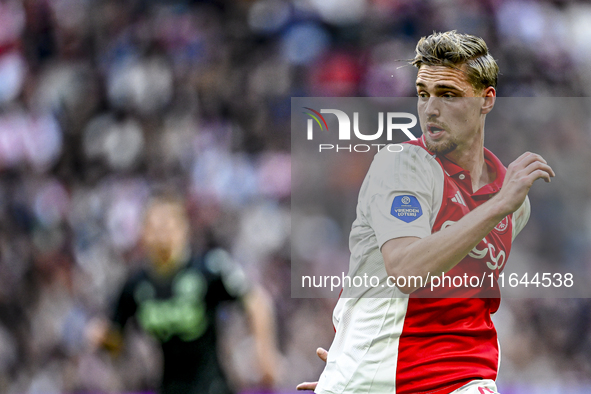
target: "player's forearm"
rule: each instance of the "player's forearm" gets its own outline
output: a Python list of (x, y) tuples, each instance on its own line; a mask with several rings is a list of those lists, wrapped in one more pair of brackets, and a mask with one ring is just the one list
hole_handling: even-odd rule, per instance
[[(449, 271), (465, 257), (508, 213), (501, 205), (497, 199), (493, 198), (468, 214), (454, 224), (424, 238), (409, 238), (390, 240), (383, 245), (382, 251), (388, 275), (399, 277), (421, 276), (425, 280), (429, 272), (433, 276)], [(412, 292), (418, 288), (409, 286), (399, 289), (407, 294)]]
[(255, 343), (255, 349), (261, 370), (262, 374), (262, 383), (269, 387), (273, 386), (275, 378), (278, 358), (277, 353), (274, 316), (274, 310), (271, 298), (261, 287), (255, 287), (245, 298), (246, 309), (250, 322), (251, 328)]

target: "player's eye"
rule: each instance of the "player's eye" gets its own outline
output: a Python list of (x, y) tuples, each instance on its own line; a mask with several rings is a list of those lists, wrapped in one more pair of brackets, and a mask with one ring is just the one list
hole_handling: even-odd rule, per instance
[(424, 100), (428, 99), (429, 95), (425, 92), (418, 92), (417, 95), (420, 98), (418, 99)]

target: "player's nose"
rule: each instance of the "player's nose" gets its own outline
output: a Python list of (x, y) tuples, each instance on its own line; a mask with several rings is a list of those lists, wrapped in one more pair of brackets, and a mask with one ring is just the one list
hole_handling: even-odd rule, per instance
[(441, 99), (438, 97), (430, 97), (427, 103), (427, 112), (429, 115), (438, 116), (440, 115)]
[(428, 97), (423, 107), (424, 113), (430, 118), (439, 116), (440, 112), (440, 99), (436, 97)]

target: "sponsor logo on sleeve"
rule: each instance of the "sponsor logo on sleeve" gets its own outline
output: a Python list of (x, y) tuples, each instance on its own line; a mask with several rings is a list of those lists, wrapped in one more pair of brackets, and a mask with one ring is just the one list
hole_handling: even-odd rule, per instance
[(409, 195), (401, 195), (394, 198), (391, 208), (391, 215), (407, 223), (411, 222), (419, 218), (422, 214), (422, 209), (420, 204), (418, 200), (415, 196)]

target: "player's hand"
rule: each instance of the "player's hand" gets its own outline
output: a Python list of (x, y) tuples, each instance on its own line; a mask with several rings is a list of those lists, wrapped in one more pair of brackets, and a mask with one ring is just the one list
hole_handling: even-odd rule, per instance
[(96, 350), (105, 343), (107, 337), (109, 332), (110, 326), (109, 322), (105, 319), (96, 317), (89, 320), (84, 328), (84, 332), (85, 338), (88, 344), (92, 351)]
[(509, 165), (505, 177), (502, 188), (496, 198), (502, 202), (502, 208), (506, 214), (512, 213), (519, 208), (524, 201), (529, 191), (535, 180), (542, 179), (547, 182), (551, 182), (551, 178), (555, 176), (553, 169), (547, 164), (546, 160), (539, 155), (531, 152), (526, 152)]
[[(296, 388), (298, 390), (315, 390), (316, 386), (317, 386), (318, 382), (304, 382), (299, 384)], [(319, 358), (325, 362), (327, 361), (328, 351), (320, 347), (316, 350), (316, 352)]]
[(94, 317), (88, 322), (84, 328), (84, 333), (87, 345), (88, 345), (91, 352), (97, 351), (99, 348), (103, 348), (116, 355), (120, 351), (123, 344), (123, 338), (121, 332), (117, 329), (115, 329), (107, 319), (99, 317)]

